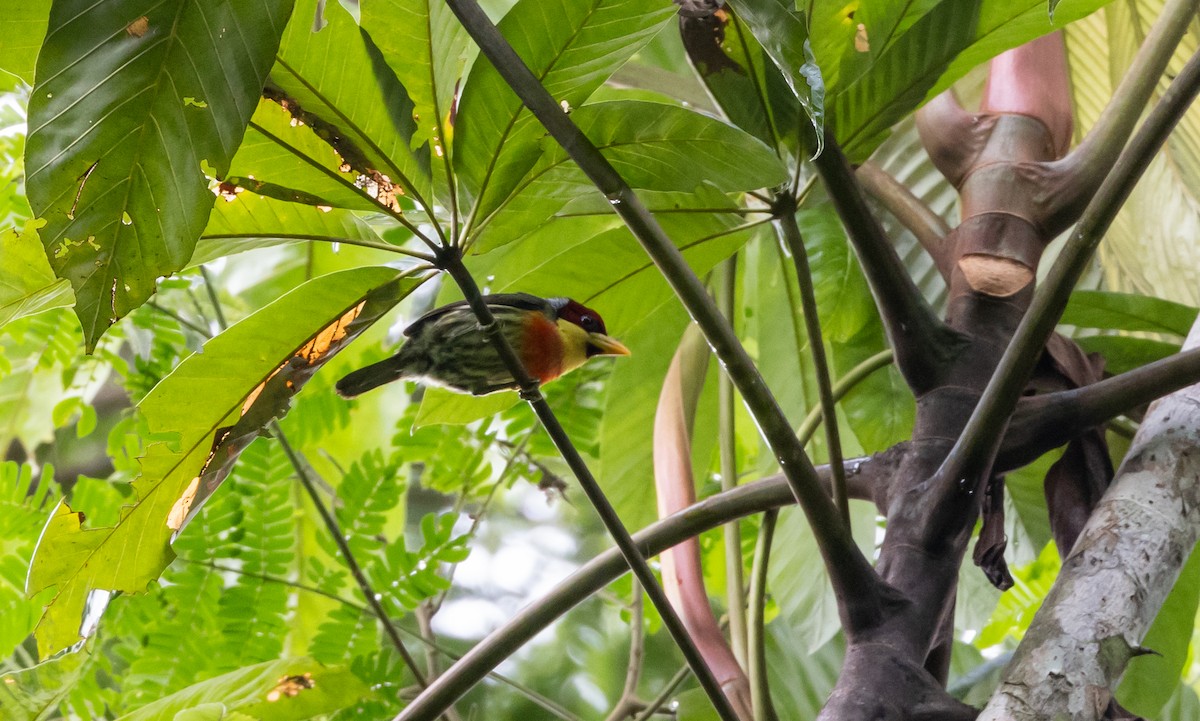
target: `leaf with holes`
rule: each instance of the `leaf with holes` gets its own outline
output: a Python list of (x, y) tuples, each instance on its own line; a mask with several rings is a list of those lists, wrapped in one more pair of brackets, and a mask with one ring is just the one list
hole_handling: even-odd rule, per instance
[(52, 4), (46, 41), (38, 58), (37, 83), (30, 98), (26, 170), (28, 195), (33, 212), (47, 221), (41, 237), (56, 275), (71, 281), (88, 351), (109, 326), (151, 297), (158, 279), (183, 268), (214, 204), (203, 167), (224, 171), (240, 141), (261, 90), (292, 6), (289, 0), (243, 3), (133, 2), (70, 0)]
[(95, 591), (142, 592), (173, 558), (169, 543), (226, 476), (242, 450), (259, 434), (268, 422), (284, 413), (292, 396), (333, 355), (420, 284), (424, 278), (407, 277), (388, 267), (357, 268), (324, 276), (300, 286), (208, 342), (202, 352), (191, 355), (155, 387), (138, 406), (152, 442), (141, 460), (142, 475), (132, 484), (137, 497), (114, 527), (84, 529), (83, 516), (63, 503), (54, 510), (36, 550), (27, 585), (29, 594), (54, 586), (58, 591), (47, 607), (36, 633), (43, 656), (77, 642), (84, 605)]

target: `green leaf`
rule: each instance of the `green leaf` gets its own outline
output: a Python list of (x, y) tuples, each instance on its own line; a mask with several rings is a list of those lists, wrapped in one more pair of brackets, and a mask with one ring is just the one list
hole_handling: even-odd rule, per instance
[[(787, 550), (774, 555), (768, 571), (768, 583), (783, 615), (804, 647), (813, 653), (830, 641), (841, 627), (836, 598), (828, 578), (828, 574), (810, 527), (799, 508), (785, 508), (780, 514), (774, 541), (774, 548)], [(860, 548), (869, 557), (873, 551), (875, 532), (875, 507), (869, 503), (852, 501), (850, 509), (855, 538)]]
[(317, 240), (354, 245), (356, 241), (378, 244), (384, 242), (369, 224), (351, 212), (338, 208), (328, 210), (298, 203), (293, 203), (251, 193), (242, 193), (231, 199), (227, 198), (217, 203), (188, 265), (195, 266), (225, 256), (257, 248), (313, 240)]
[(1149, 296), (1125, 293), (1079, 290), (1073, 292), (1060, 322), (1067, 325), (1110, 330), (1141, 331), (1160, 333), (1169, 333), (1183, 337), (1187, 335), (1197, 316), (1197, 308)]
[(810, 258), (817, 307), (820, 315), (822, 333), (830, 342), (847, 342), (877, 317), (873, 299), (856, 257), (847, 239), (840, 221), (828, 203), (816, 208), (797, 213), (797, 222)]
[[(47, 30), (49, 12), (51, 4), (49, 0), (31, 0), (27, 2), (7, 3), (4, 8), (5, 32), (0, 33), (0, 71), (13, 74), (29, 85), (34, 85), (34, 72), (36, 60)], [(4, 78), (0, 76), (0, 88), (8, 89), (9, 85)]]
[(500, 392), (481, 397), (452, 392), (443, 388), (427, 387), (413, 425), (414, 429), (432, 425), (445, 424), (467, 424), (494, 415), (515, 405), (521, 400), (515, 391)]
[(49, 520), (34, 557), (27, 588), (31, 594), (52, 586), (58, 590), (38, 626), (39, 649), (45, 655), (77, 642), (84, 603), (94, 590), (140, 593), (174, 557), (167, 541), (190, 519), (227, 474), (243, 448), (272, 419), (284, 413), (291, 397), (338, 350), (420, 284), (421, 279), (403, 277), (390, 268), (361, 268), (315, 278), (226, 330), (176, 367), (138, 405), (152, 442), (141, 461), (142, 475), (132, 486), (138, 497), (113, 528), (83, 529), (83, 516), (61, 503)]
[(766, 625), (767, 670), (773, 704), (780, 719), (800, 720), (816, 718), (838, 679), (844, 655), (844, 643), (839, 636), (811, 652), (806, 649), (804, 639), (788, 622), (787, 617), (779, 616)]
[(1155, 654), (1138, 656), (1130, 660), (1116, 693), (1121, 704), (1138, 715), (1148, 718), (1157, 718), (1161, 709), (1175, 691), (1189, 654), (1190, 636), (1182, 630), (1194, 627), (1200, 593), (1200, 554), (1193, 552), (1182, 568), (1175, 584), (1142, 642), (1142, 646), (1153, 650)]
[(1154, 340), (1123, 336), (1106, 335), (1082, 337), (1074, 339), (1086, 353), (1098, 352), (1104, 356), (1106, 362), (1105, 371), (1114, 374), (1120, 374), (1172, 355), (1179, 352), (1181, 345)]
[(826, 85), (810, 44), (807, 23), (803, 14), (795, 10), (791, 0), (736, 0), (733, 5), (778, 68), (810, 118), (815, 130), (817, 152), (823, 145)]
[(74, 302), (69, 282), (56, 277), (48, 262), (37, 230), (44, 225), (44, 221), (31, 220), (26, 222), (23, 230), (19, 232), (13, 228), (0, 230), (0, 328), (15, 319), (53, 308), (70, 306)]
[(299, 721), (334, 712), (375, 694), (347, 668), (325, 666), (309, 658), (287, 658), (246, 667), (193, 685), (119, 717), (119, 721), (174, 721), (176, 715), (194, 708), (211, 709), (213, 704), (220, 703), (226, 712), (235, 711), (251, 718), (275, 721)]
[[(772, 187), (788, 180), (787, 170), (768, 147), (746, 132), (685, 108), (644, 101), (614, 101), (583, 106), (572, 113), (572, 118), (632, 188), (666, 192), (692, 192), (705, 181), (724, 193)], [(601, 194), (558, 144), (545, 141), (542, 156), (492, 214), (475, 223), (481, 253), (518, 238), (542, 224), (574, 199)]]
[(201, 166), (224, 171), (240, 141), (278, 45), (279, 34), (291, 10), (291, 0), (251, 3), (134, 2), (69, 0), (52, 5), (47, 39), (38, 60), (37, 82), (30, 101), (26, 188), (34, 213), (47, 221), (42, 237), (55, 274), (72, 282), (87, 349), (92, 350), (103, 331), (154, 294), (157, 278), (178, 271), (187, 263), (214, 202)]
[(463, 69), (464, 58), (468, 47), (468, 35), (447, 5), (439, 0), (380, 0), (366, 3), (361, 8), (363, 28), (374, 38), (382, 55), (412, 99), (414, 120), (417, 124), (411, 144), (419, 145), (431, 140), (435, 146), (447, 153), (455, 89)]
[[(370, 37), (339, 3), (318, 3), (314, 0), (301, 0), (283, 36), (277, 63), (271, 74), (271, 82), (281, 90), (288, 105), (322, 120), (341, 161), (380, 186), (380, 201), (391, 206), (390, 196), (405, 194), (421, 204), (428, 204), (430, 189), (428, 146), (411, 147), (416, 127), (412, 115), (414, 104)], [(311, 28), (319, 7), (324, 9), (325, 26), (315, 33)]]
[[(554, 98), (573, 108), (580, 106), (607, 78), (675, 16), (675, 7), (659, 0), (520, 0), (499, 23), (499, 29)], [(475, 200), (474, 216), (482, 218), (490, 214), (510, 193), (514, 185), (525, 175), (541, 154), (537, 143), (545, 132), (486, 58), (480, 58), (474, 65), (463, 89), (455, 126), (454, 155), (463, 187)]]

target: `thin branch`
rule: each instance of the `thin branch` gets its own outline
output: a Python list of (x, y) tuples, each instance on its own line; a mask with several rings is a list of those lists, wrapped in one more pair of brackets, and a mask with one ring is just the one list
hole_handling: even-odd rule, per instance
[(376, 593), (356, 559), (336, 519), (323, 501), (310, 475), (307, 464), (287, 440), (279, 423), (272, 421), (271, 426), (272, 434), (276, 437), (302, 485), (310, 497), (329, 533), (337, 546), (345, 564), (361, 590), (367, 603), (383, 626), (388, 637), (419, 685), (424, 688), (428, 684), (422, 672), (400, 638), (396, 628), (383, 608), (380, 600), (382, 596)]
[(933, 260), (942, 278), (948, 282), (953, 265), (952, 248), (947, 245), (946, 238), (951, 229), (944, 219), (930, 208), (907, 187), (877, 165), (869, 161), (859, 166), (855, 172), (855, 176), (865, 191), (878, 201), (906, 228), (912, 232), (925, 251)]
[[(521, 398), (529, 403), (558, 450), (572, 471), (618, 549), (646, 591), (672, 637), (691, 667), (723, 721), (737, 721), (736, 714), (684, 625), (668, 600), (649, 565), (605, 495), (585, 462), (514, 350), (499, 328), (474, 279), (463, 264), (461, 255), (455, 248), (444, 251), (439, 261), (456, 282), (477, 318), (482, 330), (519, 386)], [(415, 701), (395, 719), (427, 718), (411, 710), (417, 705)], [(447, 705), (436, 708), (439, 714)], [(496, 29), (482, 16), (490, 28)]]
[(848, 528), (838, 520), (836, 507), (821, 489), (812, 463), (794, 437), (788, 421), (729, 324), (681, 254), (629, 186), (559, 106), (473, 0), (448, 0), (451, 8), (497, 70), (535, 116), (607, 198), (660, 269), (699, 327), (739, 390), (776, 457), (806, 515), (828, 567), (831, 582), (844, 600), (847, 625), (862, 628), (882, 619), (887, 589), (854, 542)]
[(635, 717), (632, 721), (647, 721), (661, 709), (687, 678), (690, 672), (688, 667), (684, 666), (672, 677), (656, 697)]
[[(617, 548), (610, 548), (598, 555), (544, 595), (516, 613), (508, 622), (478, 643), (410, 704), (400, 716), (403, 720), (426, 719), (467, 692), (494, 668), (565, 613), (626, 573), (629, 569)], [(650, 525), (633, 536), (634, 543), (648, 555), (658, 554), (682, 541), (734, 519), (791, 504), (794, 500), (785, 478), (780, 474), (709, 497), (686, 509)], [(856, 480), (868, 499), (875, 484), (883, 484), (896, 471), (899, 446), (876, 456), (851, 460), (846, 465), (853, 492)], [(830, 474), (827, 465), (819, 470), (827, 490)]]
[(756, 544), (751, 575), (749, 620), (750, 642), (749, 675), (754, 721), (768, 721), (776, 716), (770, 697), (765, 644), (765, 612), (767, 573), (778, 513), (778, 509), (771, 509), (764, 514)]
[(1078, 218), (1117, 161), (1122, 149), (1156, 89), (1160, 78), (1200, 6), (1198, 0), (1167, 0), (1162, 13), (1152, 26), (1108, 104), (1089, 133), (1074, 151), (1060, 160), (1045, 166), (1059, 176), (1062, 192), (1053, 197), (1045, 212), (1044, 224), (1051, 238)]
[(605, 721), (617, 721), (628, 716), (641, 705), (636, 700), (637, 689), (641, 674), (644, 657), (643, 599), (642, 588), (635, 580), (632, 584), (632, 595), (630, 603), (631, 614), (630, 623), (630, 648), (625, 681), (622, 693)]
[[(1190, 58), (1108, 174), (1032, 300), (1029, 307), (956, 444), (937, 472), (940, 484), (958, 484), (966, 496), (973, 494), (987, 476), (1003, 436), (1004, 425), (1016, 406), (1020, 395), (1076, 284), (1097, 246), (1140, 177), (1200, 89), (1200, 52)], [(930, 534), (940, 534), (939, 524), (930, 524)]]
[(212, 334), (209, 330), (185, 318), (179, 314), (153, 301), (148, 301), (147, 305), (153, 309), (171, 318), (185, 327), (190, 329), (206, 338), (211, 338)]
[[(739, 663), (745, 668), (747, 664), (747, 636), (746, 601), (743, 585), (743, 566), (740, 525), (736, 520), (724, 525), (726, 581), (730, 636), (730, 644)], [(726, 374), (718, 374), (718, 439), (722, 490), (730, 490), (738, 484), (735, 418), (736, 404), (735, 392), (731, 381)], [(718, 298), (722, 311), (731, 322), (734, 314), (737, 273), (737, 254), (725, 262), (718, 286)]]
[(1114, 377), (1080, 388), (1023, 398), (1018, 403), (997, 458), (997, 472), (1022, 466), (1046, 452), (1067, 442), (1086, 429), (1103, 423), (1123, 413), (1187, 386), (1200, 381), (1200, 349), (1193, 349), (1168, 357)]
[(217, 296), (217, 290), (207, 269), (202, 263), (199, 268), (204, 281), (206, 291), (211, 305), (215, 313), (218, 326), (222, 328), (226, 328), (228, 324)]
[(827, 132), (824, 150), (814, 163), (846, 231), (870, 286), (887, 333), (896, 354), (896, 362), (908, 385), (917, 396), (937, 386), (947, 366), (946, 358), (957, 351), (964, 339), (940, 320), (917, 287), (868, 205), (852, 170), (835, 139)]
[(796, 209), (792, 196), (790, 193), (776, 196), (780, 234), (792, 257), (801, 294), (801, 305), (818, 387), (819, 405), (824, 418), (830, 466), (833, 470), (832, 496), (846, 527), (851, 529), (851, 524), (844, 472), (842, 466), (843, 457), (828, 365), (816, 302), (812, 275), (807, 252), (795, 217)]
[[(895, 358), (892, 349), (886, 349), (862, 361), (836, 382), (831, 391), (834, 402), (840, 402), (847, 393), (877, 370), (891, 364)], [(822, 409), (818, 407), (812, 409), (798, 427), (796, 434), (802, 443), (807, 443), (812, 436), (824, 417)], [(855, 498), (859, 497), (851, 493), (850, 497)]]

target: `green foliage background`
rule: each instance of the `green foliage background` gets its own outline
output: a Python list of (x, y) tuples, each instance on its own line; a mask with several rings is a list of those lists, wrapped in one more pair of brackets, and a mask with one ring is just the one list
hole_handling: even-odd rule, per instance
[[(390, 719), (413, 694), (414, 683), (297, 478), (309, 472), (384, 610), (424, 669), (427, 655), (444, 669), (480, 632), (564, 574), (525, 572), (536, 588), (506, 588), (503, 576), (522, 568), (570, 569), (609, 545), (544, 433), (512, 394), (478, 400), (396, 385), (350, 404), (332, 392), (335, 378), (394, 349), (402, 325), (457, 291), (433, 275), (416, 234), (461, 242), (469, 269), (489, 290), (569, 296), (598, 309), (635, 356), (591, 365), (545, 389), (552, 405), (631, 529), (654, 521), (650, 433), (657, 393), (688, 318), (660, 275), (608, 206), (476, 51), (445, 6), (432, 0), (369, 0), (353, 3), (214, 4), (3, 0), (0, 99), (0, 441), (8, 459), (0, 469), (0, 716), (6, 719)], [(954, 199), (918, 147), (911, 112), (994, 54), (1081, 18), (1097, 23), (1101, 0), (1061, 2), (1050, 22), (1044, 1), (861, 2), (853, 23), (838, 3), (739, 2), (724, 49), (752, 71), (703, 86), (684, 58), (673, 5), (665, 0), (522, 0), (487, 4), (516, 50), (651, 207), (698, 275), (736, 263), (735, 326), (794, 425), (814, 407), (816, 394), (793, 269), (754, 193), (809, 177), (794, 126), (826, 122), (855, 160), (872, 157), (945, 217), (954, 217)], [(458, 704), (464, 718), (592, 718), (608, 712), (623, 686), (633, 591), (627, 577), (571, 612)], [(963, 570), (951, 688), (973, 703), (987, 697), (999, 659), (1016, 644), (1057, 569), (1039, 486), (1046, 459), (1011, 476), (1010, 555), (1018, 586), (1000, 598), (972, 567)], [(766, 644), (779, 718), (810, 719), (834, 683), (842, 654), (835, 609), (800, 514), (784, 512), (776, 539)], [(838, 377), (886, 347), (882, 327), (852, 251), (825, 196), (807, 192), (799, 216), (812, 264), (825, 342)], [(1176, 351), (1196, 309), (1151, 297), (1079, 292), (1065, 320), (1119, 372)], [(1200, 671), (1190, 657), (1197, 589), (1182, 583), (1159, 619), (1163, 659), (1133, 663), (1121, 700), (1161, 720), (1195, 718)], [(876, 371), (841, 402), (839, 420), (847, 456), (875, 452), (910, 436), (914, 405), (896, 370)], [(701, 397), (692, 450), (700, 496), (719, 490), (715, 367)], [(640, 696), (655, 696), (683, 663), (650, 609)], [(352, 334), (294, 379), (276, 370), (362, 301)], [(773, 460), (740, 404), (736, 423), (739, 483), (774, 472)], [(883, 218), (925, 296), (939, 304), (946, 289), (910, 234)], [(219, 485), (176, 536), (160, 523), (195, 476)], [(708, 590), (718, 610), (725, 597), (724, 542), (716, 532), (701, 537)], [(680, 719), (706, 717), (689, 685), (678, 692)], [(863, 546), (875, 543), (873, 509), (854, 509)], [(118, 590), (84, 641), (77, 619)], [(758, 522), (742, 523), (742, 561), (748, 566)], [(222, 426), (243, 430), (244, 448), (221, 447)], [(304, 680), (295, 697), (279, 691), (283, 678)], [(869, 49), (855, 47), (856, 22), (867, 28)], [(828, 453), (818, 433), (809, 450), (819, 463)], [(422, 628), (417, 612), (433, 615), (436, 634)], [(213, 445), (230, 454), (209, 470)]]

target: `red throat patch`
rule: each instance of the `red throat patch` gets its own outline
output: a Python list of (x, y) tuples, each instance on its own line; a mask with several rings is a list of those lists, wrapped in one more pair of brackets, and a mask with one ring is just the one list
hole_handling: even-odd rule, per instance
[(528, 372), (542, 383), (546, 383), (562, 374), (563, 342), (556, 323), (547, 318), (542, 313), (529, 313), (529, 319), (525, 322), (520, 350), (521, 359)]

